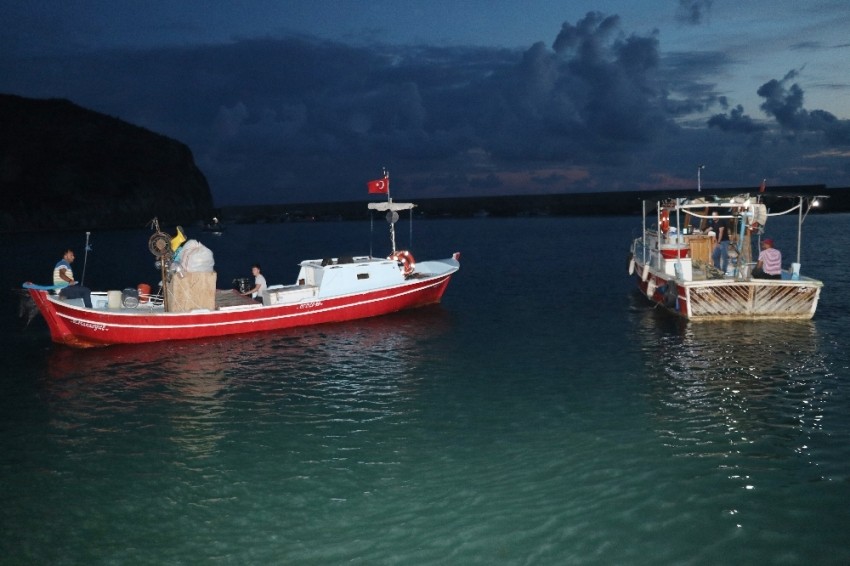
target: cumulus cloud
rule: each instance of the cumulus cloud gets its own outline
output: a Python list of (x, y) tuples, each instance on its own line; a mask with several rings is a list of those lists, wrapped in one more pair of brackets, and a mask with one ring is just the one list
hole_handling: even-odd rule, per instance
[[(787, 133), (819, 132), (829, 144), (848, 143), (848, 124), (821, 110), (805, 110), (796, 71), (759, 88), (768, 121), (751, 119), (713, 80), (736, 62), (723, 52), (662, 53), (659, 33), (634, 34), (624, 31), (620, 17), (592, 11), (574, 22), (563, 22), (550, 42), (540, 41), (521, 50), (481, 47), (400, 46), (381, 44), (355, 46), (303, 37), (235, 41), (222, 45), (84, 54), (12, 66), (0, 56), (0, 89), (14, 77), (15, 91), (28, 96), (65, 96), (74, 102), (182, 140), (191, 147), (220, 204), (362, 198), (364, 182), (386, 167), (398, 174), (393, 187), (424, 195), (515, 194), (525, 191), (603, 190), (654, 185), (660, 179), (689, 186), (694, 163), (727, 163), (732, 179), (739, 173), (735, 159), (751, 159), (738, 149), (778, 128)], [(691, 13), (690, 24), (703, 20), (712, 3), (680, 2)], [(722, 169), (715, 165), (711, 173), (719, 179)]]
[(758, 89), (757, 94), (765, 99), (760, 108), (769, 116), (773, 117), (782, 129), (794, 133), (818, 132), (823, 134), (826, 141), (832, 145), (845, 145), (850, 144), (850, 120), (840, 120), (831, 113), (821, 110), (815, 110), (809, 111), (804, 108), (804, 91), (798, 83), (788, 84), (799, 76), (800, 71), (791, 69), (781, 80), (773, 79), (764, 84)]
[(706, 18), (712, 7), (713, 0), (679, 0), (676, 15), (676, 20), (684, 24), (695, 25), (701, 24)]
[(750, 116), (744, 114), (744, 110), (742, 105), (738, 105), (727, 114), (717, 114), (711, 117), (707, 123), (709, 127), (715, 127), (727, 132), (735, 132), (749, 134), (765, 131), (768, 128), (764, 125), (756, 123)]

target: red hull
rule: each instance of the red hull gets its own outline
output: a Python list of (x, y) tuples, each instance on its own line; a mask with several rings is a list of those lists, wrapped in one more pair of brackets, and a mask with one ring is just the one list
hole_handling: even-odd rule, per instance
[(452, 273), (419, 280), (411, 280), (404, 284), (380, 290), (289, 305), (238, 308), (205, 312), (144, 314), (143, 307), (136, 312), (111, 312), (77, 307), (50, 299), (45, 290), (29, 289), (30, 294), (47, 322), (53, 341), (75, 347), (85, 347), (194, 339), (274, 330), (372, 317), (440, 302)]

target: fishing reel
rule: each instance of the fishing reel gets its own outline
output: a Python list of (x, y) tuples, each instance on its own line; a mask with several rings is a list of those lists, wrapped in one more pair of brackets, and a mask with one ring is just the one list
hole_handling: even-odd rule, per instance
[(163, 232), (158, 231), (151, 236), (148, 243), (149, 250), (156, 258), (160, 259), (171, 254), (171, 236)]
[(157, 258), (160, 259), (171, 255), (172, 251), (171, 246), (172, 237), (166, 233), (162, 232), (159, 225), (158, 218), (154, 217), (150, 224), (151, 228), (154, 230), (154, 234), (150, 238), (148, 244), (149, 251)]

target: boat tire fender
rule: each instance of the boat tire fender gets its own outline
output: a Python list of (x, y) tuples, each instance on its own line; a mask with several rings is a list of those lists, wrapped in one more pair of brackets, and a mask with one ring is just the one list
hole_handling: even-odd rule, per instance
[(678, 292), (678, 286), (676, 282), (672, 279), (667, 282), (665, 291), (664, 292), (664, 303), (666, 307), (671, 308), (677, 308), (679, 295)]
[(654, 300), (654, 296), (656, 288), (656, 285), (654, 279), (648, 279), (647, 284), (646, 295), (649, 300)]

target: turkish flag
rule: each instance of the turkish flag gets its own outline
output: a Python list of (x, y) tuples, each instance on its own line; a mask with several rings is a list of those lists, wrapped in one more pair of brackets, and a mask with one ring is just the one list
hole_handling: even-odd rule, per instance
[(388, 178), (385, 178), (377, 180), (369, 181), (367, 185), (368, 187), (368, 192), (371, 194), (387, 194), (389, 187), (389, 182)]

